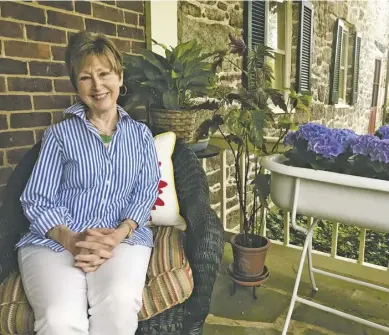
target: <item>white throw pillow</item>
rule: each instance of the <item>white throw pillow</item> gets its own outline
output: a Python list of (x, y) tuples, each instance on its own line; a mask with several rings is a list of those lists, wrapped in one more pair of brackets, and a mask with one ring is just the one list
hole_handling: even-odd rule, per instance
[(154, 137), (154, 141), (156, 148), (161, 174), (161, 179), (158, 187), (159, 191), (159, 194), (155, 204), (151, 212), (151, 226), (173, 226), (184, 231), (186, 228), (186, 223), (179, 213), (179, 205), (175, 187), (174, 170), (172, 160), (172, 156), (175, 146), (176, 140), (176, 136), (174, 132), (165, 132)]

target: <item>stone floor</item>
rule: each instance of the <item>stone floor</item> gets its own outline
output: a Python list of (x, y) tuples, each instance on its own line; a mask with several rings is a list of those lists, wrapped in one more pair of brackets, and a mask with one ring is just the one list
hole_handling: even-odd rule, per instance
[[(232, 257), (230, 245), (226, 243), (223, 264), (215, 285), (212, 299), (211, 310), (206, 322), (204, 335), (272, 335), (281, 334), (291, 295), (297, 270), (297, 264), (290, 264), (284, 259), (271, 252), (268, 254), (267, 263), (271, 276), (262, 288), (257, 289), (258, 300), (252, 300), (252, 288), (238, 287), (234, 296), (230, 296), (232, 284), (226, 273), (227, 267), (232, 261)], [(316, 274), (315, 279), (319, 289), (313, 300), (372, 321), (389, 326), (389, 295), (381, 292)], [(383, 335), (388, 333), (364, 326), (340, 317), (301, 304), (297, 304), (294, 311), (288, 334), (303, 335), (331, 335), (336, 334), (359, 335)], [(307, 298), (313, 298), (307, 272), (304, 272), (299, 294)]]

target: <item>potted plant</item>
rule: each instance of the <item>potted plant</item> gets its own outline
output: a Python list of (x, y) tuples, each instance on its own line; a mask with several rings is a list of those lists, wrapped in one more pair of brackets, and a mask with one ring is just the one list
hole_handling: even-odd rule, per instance
[(124, 82), (128, 90), (124, 103), (126, 109), (131, 109), (137, 106), (142, 105), (150, 107), (152, 125), (157, 132), (169, 130), (174, 131), (178, 138), (184, 139), (186, 143), (196, 143), (194, 133), (201, 123), (213, 113), (214, 104), (205, 98), (200, 103), (198, 98), (202, 98), (212, 95), (212, 91), (215, 87), (215, 74), (224, 52), (204, 53), (202, 47), (194, 39), (170, 48), (153, 41), (165, 50), (165, 57), (144, 48), (141, 57), (133, 55), (124, 55)]
[[(263, 158), (261, 164), (271, 172), (271, 196), (273, 201), (278, 207), (291, 212), (292, 227), (306, 234), (292, 296), (282, 334), (286, 334), (296, 301), (321, 309), (325, 308), (329, 313), (340, 314), (337, 310), (297, 296), (306, 255), (308, 259), (308, 270), (313, 290), (318, 291), (314, 277), (315, 271), (330, 277), (337, 276), (330, 272), (319, 270), (313, 267), (312, 256), (313, 232), (320, 219), (328, 220), (372, 230), (389, 233), (389, 224), (387, 219), (389, 212), (387, 204), (389, 200), (389, 126), (383, 126), (373, 135), (358, 135), (349, 129), (331, 129), (319, 124), (309, 123), (299, 127), (298, 131), (288, 134), (284, 143), (292, 148), (283, 155), (275, 155)], [(297, 213), (316, 218), (308, 227), (300, 226), (296, 223)], [(338, 276), (341, 280), (350, 281), (354, 280), (347, 277)], [(373, 327), (383, 329), (383, 325), (372, 323)], [(363, 281), (356, 281), (361, 285), (366, 286), (371, 285)], [(344, 317), (351, 319), (352, 315), (343, 313)], [(385, 287), (376, 286), (377, 289), (385, 289)], [(363, 323), (363, 319), (358, 320)]]
[[(271, 196), (274, 203), (279, 207), (286, 210), (293, 210), (294, 199), (298, 196), (296, 212), (305, 215), (382, 231), (389, 231), (389, 227), (386, 218), (389, 213), (386, 204), (389, 198), (389, 126), (380, 127), (375, 135), (359, 135), (348, 129), (331, 129), (319, 124), (308, 123), (299, 127), (297, 131), (289, 133), (285, 139), (285, 145), (292, 147), (283, 155), (278, 155), (264, 158), (261, 164), (272, 173)], [(295, 188), (296, 182), (299, 184), (297, 196)]]
[[(240, 68), (244, 76), (247, 80), (247, 84), (232, 92), (227, 92), (223, 99), (233, 106), (224, 119), (227, 128), (220, 127), (220, 119), (218, 123), (218, 129), (228, 144), (232, 152), (235, 169), (234, 177), (236, 184), (240, 209), (243, 219), (242, 232), (231, 237), (234, 261), (232, 269), (234, 275), (242, 281), (250, 281), (264, 277), (264, 266), (267, 252), (270, 246), (270, 240), (263, 236), (263, 220), (270, 190), (270, 175), (265, 173), (258, 160), (261, 156), (276, 152), (279, 145), (290, 129), (296, 126), (292, 111), (297, 108), (307, 110), (310, 102), (310, 96), (297, 94), (291, 88), (288, 101), (284, 101), (284, 93), (272, 88), (273, 73), (271, 67), (267, 65), (266, 60), (274, 57), (273, 50), (263, 45), (257, 45), (251, 49), (246, 46), (242, 39), (230, 35), (231, 47), (230, 53), (236, 53), (242, 56), (245, 55), (247, 67), (243, 69), (239, 64), (234, 63), (235, 67)], [(279, 140), (269, 149), (265, 136), (265, 129), (272, 126), (279, 128)], [(271, 106), (277, 106), (283, 110), (284, 114), (280, 116), (275, 115)], [(223, 61), (232, 61), (227, 54)], [(254, 176), (251, 175), (254, 169)]]
[(188, 145), (194, 152), (198, 152), (206, 149), (210, 140), (210, 136), (214, 134), (219, 128), (223, 124), (223, 120), (220, 114), (217, 114), (217, 109), (211, 119), (209, 118), (202, 122), (199, 126), (195, 131), (194, 138), (194, 143)]

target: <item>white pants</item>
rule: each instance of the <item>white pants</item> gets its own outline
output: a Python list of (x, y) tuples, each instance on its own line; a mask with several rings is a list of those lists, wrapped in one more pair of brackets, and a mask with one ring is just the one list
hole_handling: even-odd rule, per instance
[(19, 266), (24, 289), (35, 314), (34, 330), (39, 335), (134, 335), (138, 325), (138, 319), (137, 315), (142, 305), (142, 294), (145, 283), (147, 269), (151, 253), (151, 248), (143, 246), (133, 246), (122, 243), (113, 250), (113, 257), (100, 266), (97, 271), (86, 274), (79, 268), (74, 267), (74, 258), (68, 251), (56, 252), (47, 247), (37, 246), (28, 246), (20, 248), (18, 254)]

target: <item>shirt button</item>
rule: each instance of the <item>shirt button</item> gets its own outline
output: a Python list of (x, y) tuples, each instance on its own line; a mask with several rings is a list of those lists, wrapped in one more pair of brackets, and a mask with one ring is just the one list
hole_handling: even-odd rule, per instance
[(110, 180), (107, 180), (106, 183), (108, 186), (110, 184)]

